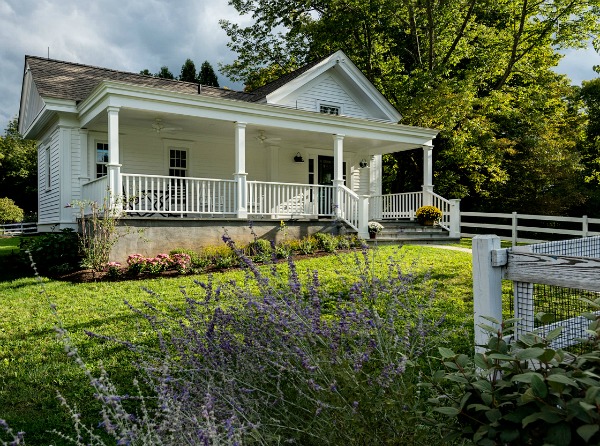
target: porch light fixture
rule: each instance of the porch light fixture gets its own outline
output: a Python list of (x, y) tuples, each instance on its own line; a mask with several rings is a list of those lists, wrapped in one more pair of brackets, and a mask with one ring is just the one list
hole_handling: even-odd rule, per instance
[(359, 163), (359, 167), (362, 168), (364, 168), (368, 166), (368, 162), (364, 159), (362, 159)]
[(302, 163), (305, 161), (300, 153), (301, 152), (297, 152), (297, 153), (294, 157), (294, 162), (298, 163)]

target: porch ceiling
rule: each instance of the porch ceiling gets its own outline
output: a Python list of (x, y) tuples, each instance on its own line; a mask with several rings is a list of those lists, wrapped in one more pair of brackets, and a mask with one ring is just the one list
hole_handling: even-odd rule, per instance
[[(231, 139), (232, 143), (234, 138), (234, 123), (230, 121), (184, 115), (155, 112), (125, 108), (121, 108), (119, 114), (119, 131), (121, 135), (146, 132), (162, 138), (192, 140), (204, 137)], [(256, 147), (267, 147), (272, 146), (290, 148), (295, 150), (310, 149), (333, 149), (333, 133), (328, 133), (253, 124), (248, 124), (246, 130), (246, 144), (249, 148)], [(390, 153), (420, 148), (422, 146), (411, 143), (393, 142), (372, 138), (362, 138), (350, 136), (345, 136), (343, 148), (347, 151), (371, 155)], [(106, 132), (108, 123), (107, 114), (101, 113), (96, 116), (86, 125), (90, 131)], [(151, 127), (159, 118), (164, 128), (159, 134)]]

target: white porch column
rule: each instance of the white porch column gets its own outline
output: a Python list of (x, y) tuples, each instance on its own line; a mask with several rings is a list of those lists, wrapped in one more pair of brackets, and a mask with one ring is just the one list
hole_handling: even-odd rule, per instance
[(236, 211), (237, 217), (245, 219), (248, 215), (247, 206), (247, 174), (245, 171), (245, 135), (246, 123), (242, 122), (235, 122), (235, 169), (234, 178), (236, 181), (236, 194), (237, 198), (236, 207)]
[(423, 205), (432, 205), (432, 198), (431, 194), (433, 191), (433, 176), (432, 172), (433, 154), (432, 156), (433, 149), (433, 145), (432, 140), (423, 145), (423, 189)]
[(107, 107), (108, 119), (108, 160), (107, 167), (108, 181), (110, 192), (108, 199), (108, 204), (118, 212), (122, 211), (122, 199), (123, 193), (121, 183), (121, 166), (119, 158), (119, 107)]
[(334, 212), (337, 217), (341, 216), (341, 210), (342, 196), (340, 188), (343, 184), (343, 147), (344, 135), (340, 134), (333, 134), (334, 146), (334, 179), (333, 179), (335, 203), (336, 207)]

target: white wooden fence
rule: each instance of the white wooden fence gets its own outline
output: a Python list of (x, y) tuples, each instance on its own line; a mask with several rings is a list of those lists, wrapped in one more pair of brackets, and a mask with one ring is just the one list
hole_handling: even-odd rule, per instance
[(497, 234), (501, 239), (511, 241), (513, 247), (520, 243), (538, 243), (544, 241), (575, 237), (586, 237), (600, 235), (600, 218), (578, 217), (567, 217), (511, 213), (495, 213), (461, 212), (461, 237), (473, 237), (477, 235), (489, 233)]
[(8, 224), (0, 225), (0, 235), (10, 236), (23, 234), (30, 233), (37, 233), (37, 223), (14, 223), (12, 224)]
[[(514, 317), (520, 319), (517, 325), (516, 336), (534, 329), (536, 309), (533, 284), (541, 284), (594, 292), (600, 292), (600, 236), (590, 237), (580, 239), (514, 247), (509, 249), (500, 249), (500, 238), (494, 235), (478, 235), (473, 238), (473, 278), (475, 345), (486, 345), (489, 334), (478, 326), (483, 323), (490, 325), (483, 317), (488, 316), (502, 322), (502, 279), (513, 281), (514, 299)], [(560, 348), (575, 344), (578, 338), (584, 338), (589, 321), (582, 317), (578, 316), (537, 328), (543, 334), (560, 325), (565, 328), (559, 337), (553, 341), (553, 347)]]

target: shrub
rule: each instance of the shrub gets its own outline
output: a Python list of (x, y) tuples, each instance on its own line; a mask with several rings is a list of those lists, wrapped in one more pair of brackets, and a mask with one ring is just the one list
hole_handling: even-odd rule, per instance
[(317, 242), (317, 246), (321, 249), (329, 253), (334, 253), (338, 246), (338, 240), (334, 235), (326, 233), (319, 233), (314, 234), (314, 238), (315, 238)]
[(22, 237), (20, 245), (20, 249), (23, 263), (29, 265), (30, 261), (27, 252), (29, 251), (40, 273), (53, 275), (67, 273), (78, 269), (79, 267), (81, 258), (79, 254), (78, 238), (76, 233), (71, 229), (67, 228), (58, 232), (44, 233), (34, 236)]
[(268, 240), (255, 238), (256, 239), (247, 245), (244, 252), (256, 262), (262, 262), (269, 261), (272, 255), (273, 249), (270, 242)]
[(23, 221), (24, 217), (24, 211), (20, 207), (16, 205), (12, 199), (8, 198), (0, 198), (0, 223), (6, 223), (19, 222)]
[(284, 240), (276, 245), (275, 248), (275, 252), (277, 257), (280, 258), (288, 258), (293, 252), (292, 246), (292, 242), (289, 240)]
[(217, 268), (221, 268), (223, 269), (232, 267), (238, 265), (238, 259), (234, 251), (229, 247), (225, 245), (220, 245), (218, 246), (210, 246), (203, 249), (201, 255), (210, 261), (210, 265), (211, 264)]
[(189, 256), (190, 260), (190, 266), (193, 268), (204, 268), (209, 263), (205, 263), (205, 259), (201, 256), (195, 251), (190, 249), (183, 249), (178, 249), (170, 250), (169, 254), (171, 257), (176, 254), (185, 254)]
[[(576, 355), (552, 348), (550, 342), (560, 334), (560, 327), (552, 331), (544, 338), (532, 333), (520, 337), (518, 342), (509, 345), (502, 338), (513, 331), (514, 320), (506, 321), (500, 330), (484, 326), (492, 335), (484, 353), (476, 353), (473, 363), (466, 355), (458, 355), (448, 349), (440, 348), (445, 370), (436, 373), (434, 383), (441, 395), (431, 400), (439, 406), (436, 410), (452, 418), (456, 423), (454, 431), (449, 434), (449, 438), (461, 437), (481, 445), (493, 445), (550, 444), (558, 446), (574, 444), (600, 444), (600, 434), (600, 318), (595, 314), (586, 314), (592, 321), (588, 333), (593, 333), (592, 352)], [(596, 309), (600, 308), (600, 298), (593, 303)], [(453, 387), (441, 387), (445, 383), (451, 383)]]
[(298, 251), (303, 254), (307, 255), (309, 254), (313, 254), (317, 248), (317, 241), (315, 238), (311, 236), (307, 236), (298, 241)]

